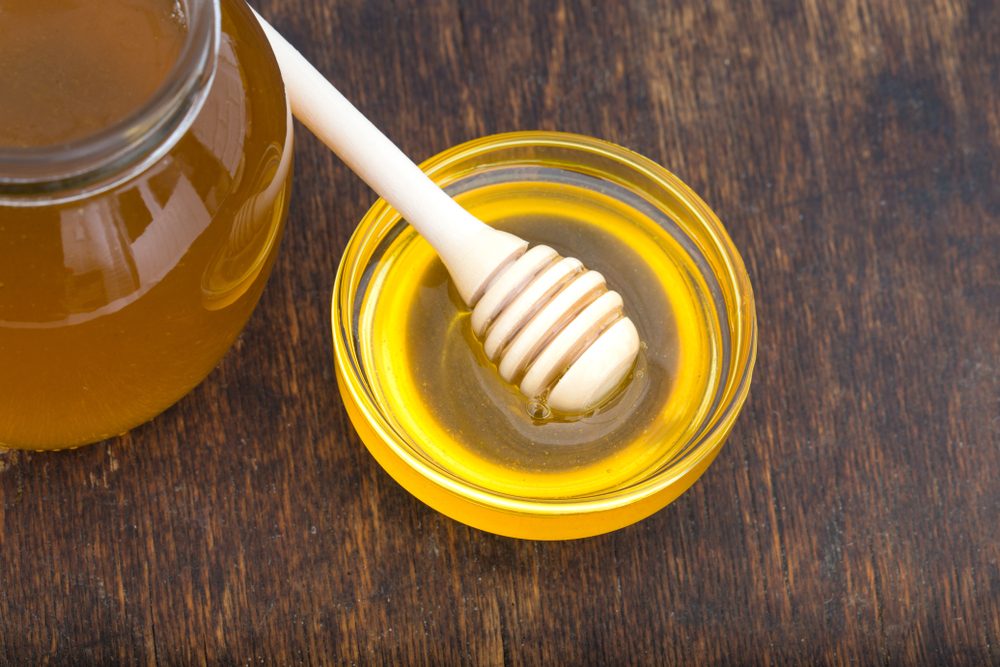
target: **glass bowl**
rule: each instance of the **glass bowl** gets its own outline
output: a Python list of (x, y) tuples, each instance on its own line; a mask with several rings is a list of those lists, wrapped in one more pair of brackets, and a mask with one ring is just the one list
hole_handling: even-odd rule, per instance
[(690, 277), (702, 309), (712, 320), (712, 357), (700, 371), (713, 380), (682, 440), (665, 444), (670, 456), (624, 485), (602, 491), (556, 496), (540, 488), (538, 493), (504, 493), (439, 464), (427, 454), (432, 448), (395, 418), (379, 388), (380, 379), (364, 349), (369, 332), (363, 324), (363, 311), (379, 288), (378, 269), (392, 243), (407, 226), (396, 211), (381, 199), (367, 212), (347, 245), (335, 281), (331, 309), (337, 384), (350, 419), (372, 455), (395, 480), (422, 501), (451, 518), (489, 532), (525, 539), (571, 539), (609, 532), (649, 516), (679, 496), (703, 473), (718, 453), (747, 398), (756, 351), (757, 329), (752, 289), (742, 260), (718, 218), (695, 193), (666, 169), (629, 150), (607, 142), (581, 135), (533, 131), (487, 136), (447, 150), (423, 163), (424, 172), (451, 194), (460, 198), (497, 183), (526, 186), (543, 181), (570, 183), (654, 223), (671, 237), (696, 275)]

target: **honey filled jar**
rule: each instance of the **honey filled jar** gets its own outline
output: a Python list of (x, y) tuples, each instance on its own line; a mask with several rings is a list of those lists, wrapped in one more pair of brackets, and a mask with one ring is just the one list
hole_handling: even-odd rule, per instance
[(77, 446), (120, 434), (160, 413), (200, 382), (214, 367), (242, 329), (262, 291), (280, 239), (290, 191), (291, 123), (279, 71), (259, 25), (242, 0), (0, 0), (0, 447), (51, 449)]

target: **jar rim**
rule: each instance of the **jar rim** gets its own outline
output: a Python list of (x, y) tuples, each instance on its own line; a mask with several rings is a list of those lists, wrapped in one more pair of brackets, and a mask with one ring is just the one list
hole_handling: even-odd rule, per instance
[(399, 216), (380, 198), (365, 215), (347, 244), (335, 279), (331, 317), (333, 326), (334, 354), (344, 399), (360, 414), (382, 442), (413, 471), (436, 486), (482, 506), (531, 515), (574, 515), (608, 511), (642, 501), (660, 493), (713, 457), (724, 442), (747, 398), (756, 355), (757, 329), (753, 292), (742, 258), (719, 219), (696, 193), (668, 170), (645, 157), (615, 144), (583, 135), (544, 131), (525, 131), (493, 135), (473, 140), (443, 151), (420, 165), (430, 177), (447, 173), (449, 168), (465, 159), (519, 146), (562, 148), (606, 157), (655, 182), (675, 195), (709, 232), (712, 242), (726, 260), (721, 277), (730, 283), (737, 299), (734, 346), (740, 347), (738, 355), (734, 349), (732, 372), (727, 381), (727, 399), (713, 411), (706, 429), (700, 433), (682, 455), (668, 466), (632, 486), (606, 494), (578, 498), (548, 499), (509, 496), (488, 490), (436, 469), (415, 455), (389, 424), (376, 401), (369, 400), (359, 359), (352, 354), (353, 340), (348, 320), (353, 317), (349, 303), (353, 298), (353, 277), (366, 273), (367, 260), (364, 251), (380, 242), (372, 236), (387, 216)]
[(147, 168), (165, 155), (187, 131), (200, 111), (214, 79), (221, 36), (221, 17), (220, 0), (175, 0), (175, 7), (187, 25), (185, 41), (176, 61), (162, 84), (144, 104), (124, 118), (93, 134), (61, 144), (26, 148), (0, 147), (0, 205), (23, 206), (41, 203), (50, 204), (92, 195), (108, 189)]

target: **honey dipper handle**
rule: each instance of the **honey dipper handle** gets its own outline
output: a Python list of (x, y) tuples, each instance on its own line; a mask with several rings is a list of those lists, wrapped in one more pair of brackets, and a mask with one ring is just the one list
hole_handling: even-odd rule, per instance
[(492, 276), (513, 258), (524, 252), (528, 243), (513, 235), (493, 229), (465, 210), (432, 181), (265, 20), (255, 13), (270, 43), (282, 74), (293, 114), (370, 186), (396, 209), (435, 249), (448, 269), (463, 299), (470, 307), (474, 305)]

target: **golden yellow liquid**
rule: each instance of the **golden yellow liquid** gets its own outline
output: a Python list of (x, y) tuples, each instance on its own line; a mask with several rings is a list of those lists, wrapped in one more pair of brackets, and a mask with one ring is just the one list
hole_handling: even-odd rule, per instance
[(568, 183), (520, 182), (483, 186), (458, 197), (460, 202), (485, 222), (579, 259), (605, 276), (610, 287), (622, 293), (628, 314), (636, 323), (644, 345), (632, 377), (620, 395), (591, 414), (575, 420), (533, 418), (533, 408), (514, 386), (504, 383), (472, 334), (467, 312), (431, 247), (408, 226), (392, 240), (372, 276), (358, 318), (362, 360), (375, 384), (374, 392), (394, 421), (393, 426), (416, 442), (426, 460), (466, 482), (498, 494), (522, 498), (583, 498), (624, 488), (670, 460), (693, 434), (717, 390), (718, 319), (702, 296), (708, 292), (688, 253), (662, 227), (615, 199)]
[(102, 0), (96, 3), (77, 0), (0, 0), (0, 96), (0, 147), (24, 147), (50, 145), (84, 138), (121, 120), (148, 100), (164, 81), (183, 47), (186, 31), (172, 0)]
[[(71, 447), (118, 434), (156, 415), (198, 383), (216, 364), (244, 325), (262, 290), (273, 261), (290, 188), (290, 124), (277, 68), (255, 21), (242, 1), (223, 0), (223, 31), (215, 83), (195, 123), (165, 157), (144, 173), (104, 193), (59, 205), (0, 206), (0, 445), (28, 448)], [(170, 42), (173, 29), (163, 12), (174, 2), (34, 2), (45, 9), (61, 5), (82, 12), (101, 25), (103, 19), (118, 27), (112, 32), (121, 39), (86, 40), (72, 32), (72, 23), (60, 24), (67, 46), (62, 54), (49, 52), (43, 60), (51, 67), (75, 71), (67, 57), (107, 66), (104, 75), (128, 78), (115, 70), (122, 56), (116, 49), (133, 38), (121, 32), (130, 25), (140, 36), (159, 31), (160, 39)], [(72, 87), (58, 115), (77, 114), (81, 127), (101, 126), (136, 102), (122, 99), (114, 103)], [(1, 113), (0, 145), (13, 135), (39, 146), (71, 136), (48, 120), (31, 136), (16, 120), (26, 115)], [(146, 45), (156, 53), (144, 63), (133, 63), (153, 79), (162, 75), (162, 56), (177, 45)], [(0, 0), (0, 24), (16, 16), (18, 3)], [(136, 25), (121, 22), (137, 12), (148, 24), (146, 34)], [(0, 90), (4, 106), (22, 104), (22, 98)], [(51, 46), (37, 28), (39, 50)], [(17, 77), (0, 78), (0, 84), (12, 86)], [(44, 21), (43, 11), (31, 20)], [(11, 50), (0, 46), (0, 57)]]

